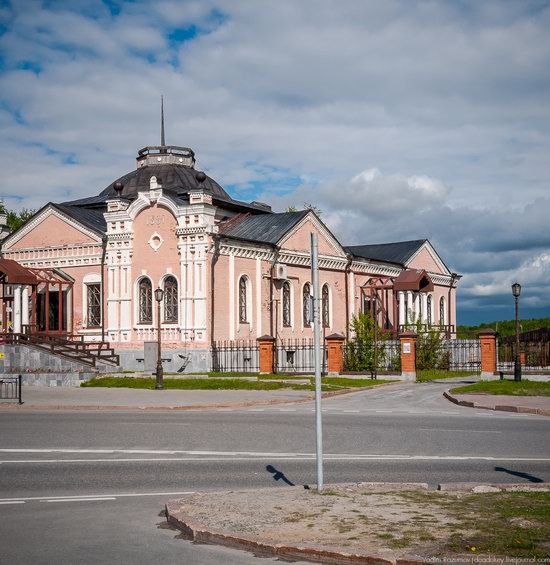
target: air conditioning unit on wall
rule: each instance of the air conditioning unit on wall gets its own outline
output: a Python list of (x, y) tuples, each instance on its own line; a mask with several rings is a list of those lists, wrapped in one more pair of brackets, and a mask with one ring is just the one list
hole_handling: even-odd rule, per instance
[(273, 279), (276, 280), (285, 280), (288, 278), (287, 273), (287, 265), (279, 263), (276, 263), (273, 267)]

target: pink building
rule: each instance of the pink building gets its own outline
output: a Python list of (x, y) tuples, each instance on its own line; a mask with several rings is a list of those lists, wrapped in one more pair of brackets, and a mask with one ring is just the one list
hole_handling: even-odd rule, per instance
[[(450, 272), (428, 240), (344, 247), (311, 210), (274, 214), (268, 205), (257, 202), (246, 203), (233, 199), (217, 182), (195, 168), (194, 152), (187, 148), (163, 145), (146, 147), (138, 152), (136, 169), (114, 181), (98, 195), (71, 202), (47, 204), (23, 226), (2, 241), (2, 256), (37, 272), (49, 273), (40, 286), (6, 285), (2, 313), (3, 331), (53, 332), (84, 336), (86, 340), (108, 341), (120, 355), (123, 368), (142, 369), (144, 342), (157, 340), (159, 321), (166, 369), (193, 371), (209, 369), (213, 342), (251, 340), (267, 334), (278, 339), (313, 337), (309, 318), (311, 287), (309, 247), (311, 232), (318, 234), (323, 328), (326, 335), (339, 333), (349, 337), (351, 318), (362, 310), (376, 317), (379, 327), (397, 334), (406, 325), (418, 320), (425, 325), (441, 326), (452, 335), (456, 322), (455, 288), (460, 276)], [(159, 286), (164, 291), (159, 320), (153, 291)]]

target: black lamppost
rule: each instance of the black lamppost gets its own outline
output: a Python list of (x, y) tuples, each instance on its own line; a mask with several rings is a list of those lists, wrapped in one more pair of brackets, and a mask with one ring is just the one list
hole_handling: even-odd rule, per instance
[(518, 283), (514, 283), (512, 286), (512, 292), (515, 299), (515, 307), (516, 349), (515, 353), (514, 376), (514, 381), (521, 381), (521, 371), (520, 348), (520, 331), (518, 313), (518, 305), (519, 299), (521, 292), (521, 285)]
[(157, 324), (158, 328), (157, 343), (157, 358), (156, 377), (156, 381), (155, 388), (159, 390), (163, 389), (163, 370), (161, 354), (161, 303), (163, 299), (164, 293), (163, 289), (159, 287), (154, 292), (157, 303)]

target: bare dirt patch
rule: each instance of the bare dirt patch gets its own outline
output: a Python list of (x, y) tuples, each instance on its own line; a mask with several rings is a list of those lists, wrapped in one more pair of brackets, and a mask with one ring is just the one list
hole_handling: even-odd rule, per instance
[(300, 487), (276, 488), (242, 491), (197, 493), (187, 498), (171, 502), (172, 514), (191, 519), (213, 530), (231, 532), (255, 539), (273, 543), (322, 545), (364, 551), (391, 559), (406, 557), (425, 559), (446, 557), (473, 561), (473, 556), (550, 557), (550, 492), (529, 493), (505, 492), (480, 494), (432, 491), (410, 485), (377, 485), (365, 484), (328, 485), (322, 493)]

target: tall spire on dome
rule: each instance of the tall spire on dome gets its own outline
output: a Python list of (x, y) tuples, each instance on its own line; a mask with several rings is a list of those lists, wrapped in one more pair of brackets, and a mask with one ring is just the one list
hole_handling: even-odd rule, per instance
[(165, 145), (166, 147), (165, 138), (165, 134), (164, 117), (163, 96), (162, 94), (161, 97), (161, 141), (160, 145), (164, 147)]

